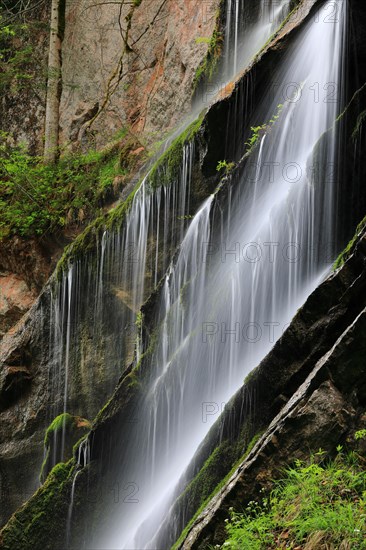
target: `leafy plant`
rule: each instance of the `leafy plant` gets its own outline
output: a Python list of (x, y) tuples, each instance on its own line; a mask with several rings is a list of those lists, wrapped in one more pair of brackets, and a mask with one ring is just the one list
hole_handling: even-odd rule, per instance
[(254, 148), (258, 142), (261, 135), (263, 135), (272, 128), (279, 118), (283, 108), (283, 104), (278, 104), (276, 113), (272, 117), (269, 122), (255, 127), (251, 127), (251, 131), (252, 133), (250, 137), (245, 144), (247, 146), (246, 153), (250, 153)]
[(226, 174), (227, 173), (231, 172), (234, 168), (235, 167), (235, 163), (233, 162), (228, 163), (226, 160), (223, 160), (218, 162), (216, 169), (219, 173), (221, 170), (225, 170)]
[(205, 58), (196, 70), (193, 86), (195, 90), (204, 78), (206, 78), (210, 81), (213, 77), (216, 71), (222, 51), (223, 41), (223, 35), (220, 29), (219, 17), (216, 23), (216, 27), (210, 39), (204, 37), (195, 39), (197, 44), (204, 43), (208, 43), (208, 50)]
[(359, 464), (354, 454), (344, 457), (339, 450), (336, 460), (325, 465), (318, 464), (319, 457), (315, 457), (307, 464), (298, 460), (292, 468), (287, 469), (285, 478), (277, 482), (269, 497), (259, 501), (250, 501), (243, 513), (231, 511), (227, 524), (228, 537), (222, 548), (246, 550), (254, 550), (304, 547), (309, 548), (351, 548), (355, 550), (366, 547), (365, 535), (366, 501), (366, 473)]

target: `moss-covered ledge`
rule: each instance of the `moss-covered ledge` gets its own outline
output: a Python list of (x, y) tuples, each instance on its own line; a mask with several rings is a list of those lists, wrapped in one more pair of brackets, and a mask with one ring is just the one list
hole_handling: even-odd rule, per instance
[(49, 475), (45, 483), (28, 502), (15, 512), (7, 524), (0, 532), (0, 549), (5, 550), (54, 550), (60, 550), (66, 547), (66, 530), (73, 476), (75, 469), (75, 462), (72, 458), (68, 463), (61, 463), (55, 466)]

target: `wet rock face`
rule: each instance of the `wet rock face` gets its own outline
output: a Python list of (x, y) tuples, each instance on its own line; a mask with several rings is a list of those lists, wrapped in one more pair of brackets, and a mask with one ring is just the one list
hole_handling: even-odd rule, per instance
[(0, 357), (0, 453), (1, 457), (0, 472), (1, 499), (0, 504), (0, 522), (3, 523), (11, 515), (12, 511), (18, 507), (32, 495), (39, 485), (39, 473), (42, 462), (44, 433), (49, 421), (49, 405), (47, 401), (48, 370), (46, 360), (48, 353), (49, 327), (43, 316), (48, 310), (48, 299), (46, 294), (38, 300), (39, 307), (26, 313), (14, 334), (7, 333), (1, 342)]
[(57, 238), (51, 239), (46, 237), (44, 240), (35, 239), (25, 239), (17, 236), (12, 238), (6, 239), (0, 242), (0, 272), (7, 272), (18, 278), (23, 280), (31, 292), (39, 293), (54, 269), (57, 262), (67, 241), (66, 237), (59, 240)]
[(11, 329), (16, 330), (16, 324), (35, 302), (38, 295), (50, 276), (62, 252), (64, 246), (67, 241), (66, 237), (53, 240), (47, 237), (41, 241), (37, 239), (25, 239), (18, 237), (11, 237), (0, 242), (0, 340)]

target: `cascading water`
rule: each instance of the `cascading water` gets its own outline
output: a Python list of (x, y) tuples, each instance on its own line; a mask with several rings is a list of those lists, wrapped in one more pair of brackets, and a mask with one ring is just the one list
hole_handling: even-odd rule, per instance
[[(321, 181), (315, 179), (314, 153), (318, 139), (333, 123), (341, 107), (343, 49), (345, 36), (347, 2), (336, 0), (338, 19), (331, 22), (325, 15), (309, 21), (283, 59), (276, 76), (277, 85), (273, 101), (266, 100), (258, 112), (264, 123), (254, 140), (257, 144), (227, 204), (223, 206), (211, 196), (196, 214), (183, 240), (177, 259), (169, 268), (161, 295), (160, 314), (161, 323), (155, 348), (149, 365), (150, 381), (139, 406), (139, 417), (128, 442), (121, 470), (122, 479), (135, 483), (139, 491), (138, 501), (120, 503), (114, 527), (103, 534), (94, 548), (123, 549), (152, 549), (169, 547), (168, 541), (177, 534), (174, 525), (169, 524), (167, 537), (164, 521), (175, 498), (179, 481), (200, 443), (217, 417), (207, 405), (219, 409), (241, 385), (245, 376), (269, 351), (307, 295), (316, 287), (329, 265), (329, 257), (322, 245), (333, 242), (335, 193), (331, 178)], [(317, 157), (316, 162), (332, 165), (336, 139), (334, 135), (326, 158)]]
[(203, 108), (208, 106), (218, 95), (222, 89), (240, 73), (244, 70), (287, 16), (290, 10), (291, 0), (259, 0), (255, 3), (250, 3), (245, 0), (227, 0), (226, 5), (224, 40), (224, 52), (215, 74), (209, 82), (205, 82), (196, 97), (189, 120), (196, 118)]
[[(150, 294), (169, 264), (170, 255), (182, 238), (186, 216), (189, 211), (190, 185), (194, 148), (191, 143), (184, 147), (181, 174), (171, 185), (152, 189), (146, 178), (137, 191), (122, 227), (104, 232), (97, 250), (96, 258), (86, 257), (71, 264), (62, 276), (61, 281), (56, 281), (52, 290), (50, 333), (49, 401), (52, 405), (50, 412), (50, 420), (64, 412), (70, 412), (92, 418), (110, 395), (125, 365), (131, 361), (137, 338), (136, 316), (146, 296)], [(51, 467), (64, 458), (65, 432), (64, 426), (61, 449), (57, 448), (57, 435), (55, 431)], [(106, 329), (110, 325), (110, 338), (106, 339)], [(81, 300), (85, 296), (89, 296), (89, 300)]]
[(226, 12), (226, 33), (223, 76), (227, 81), (235, 76), (240, 69), (244, 68), (265, 43), (288, 14), (291, 2), (290, 0), (259, 0), (256, 6), (246, 0), (228, 0)]

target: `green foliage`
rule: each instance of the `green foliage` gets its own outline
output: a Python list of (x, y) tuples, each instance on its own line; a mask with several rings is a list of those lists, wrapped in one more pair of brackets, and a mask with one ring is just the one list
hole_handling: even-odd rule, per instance
[(255, 127), (251, 127), (251, 131), (252, 133), (250, 137), (245, 144), (247, 146), (246, 153), (251, 153), (257, 144), (260, 137), (264, 135), (266, 132), (270, 131), (279, 118), (283, 108), (284, 104), (278, 104), (276, 114), (274, 114), (269, 122), (259, 126)]
[(355, 439), (358, 440), (366, 439), (366, 429), (363, 429), (356, 432), (355, 433)]
[(140, 309), (137, 314), (135, 323), (138, 330), (141, 330), (143, 325), (143, 320), (144, 316)]
[(355, 550), (366, 548), (365, 538), (366, 498), (366, 473), (358, 463), (355, 455), (344, 457), (340, 452), (335, 460), (325, 465), (319, 465), (314, 458), (307, 464), (297, 461), (294, 466), (286, 471), (286, 477), (278, 482), (268, 498), (263, 498), (261, 502), (251, 501), (242, 514), (231, 510), (230, 518), (227, 522), (228, 537), (221, 548), (240, 550), (272, 549), (303, 547), (306, 543), (306, 548), (351, 548)]
[(357, 244), (359, 238), (361, 234), (366, 228), (366, 216), (359, 224), (356, 229), (355, 235), (353, 237), (346, 247), (338, 257), (333, 266), (333, 271), (343, 266), (345, 262), (352, 253), (356, 244)]
[(179, 176), (183, 157), (183, 151), (184, 145), (190, 142), (194, 137), (200, 128), (202, 124), (203, 117), (201, 116), (191, 124), (174, 140), (170, 146), (156, 162), (150, 171), (148, 179), (151, 186), (156, 187), (169, 184)]
[(260, 135), (264, 134), (267, 128), (267, 124), (263, 124), (263, 125), (255, 127), (251, 127), (252, 134), (245, 144), (247, 147), (247, 152), (251, 152), (257, 143), (259, 139)]
[(118, 151), (113, 147), (100, 152), (92, 151), (85, 155), (70, 155), (63, 157), (57, 165), (45, 165), (40, 157), (35, 157), (28, 154), (25, 148), (21, 146), (13, 147), (9, 146), (9, 136), (1, 132), (0, 137), (0, 239), (10, 235), (19, 235), (25, 237), (30, 237), (43, 234), (47, 231), (55, 232), (65, 226), (74, 224), (83, 225), (95, 216), (108, 198), (113, 195), (113, 181), (116, 175), (124, 175), (128, 169), (121, 167)]
[(194, 90), (196, 89), (203, 79), (212, 80), (217, 68), (222, 53), (223, 39), (223, 35), (220, 29), (220, 17), (218, 12), (216, 27), (211, 37), (212, 38), (200, 37), (195, 40), (197, 44), (208, 43), (208, 51), (206, 56), (197, 69), (195, 75), (193, 85)]
[(228, 163), (226, 160), (222, 160), (224, 161), (219, 161), (216, 168), (216, 171), (220, 172), (221, 170), (225, 170), (226, 173), (230, 173), (235, 167), (235, 163), (233, 162)]
[(46, 448), (49, 444), (51, 437), (53, 437), (54, 433), (65, 429), (69, 427), (74, 423), (75, 419), (73, 416), (68, 413), (63, 413), (55, 418), (47, 429), (45, 435), (44, 444)]

